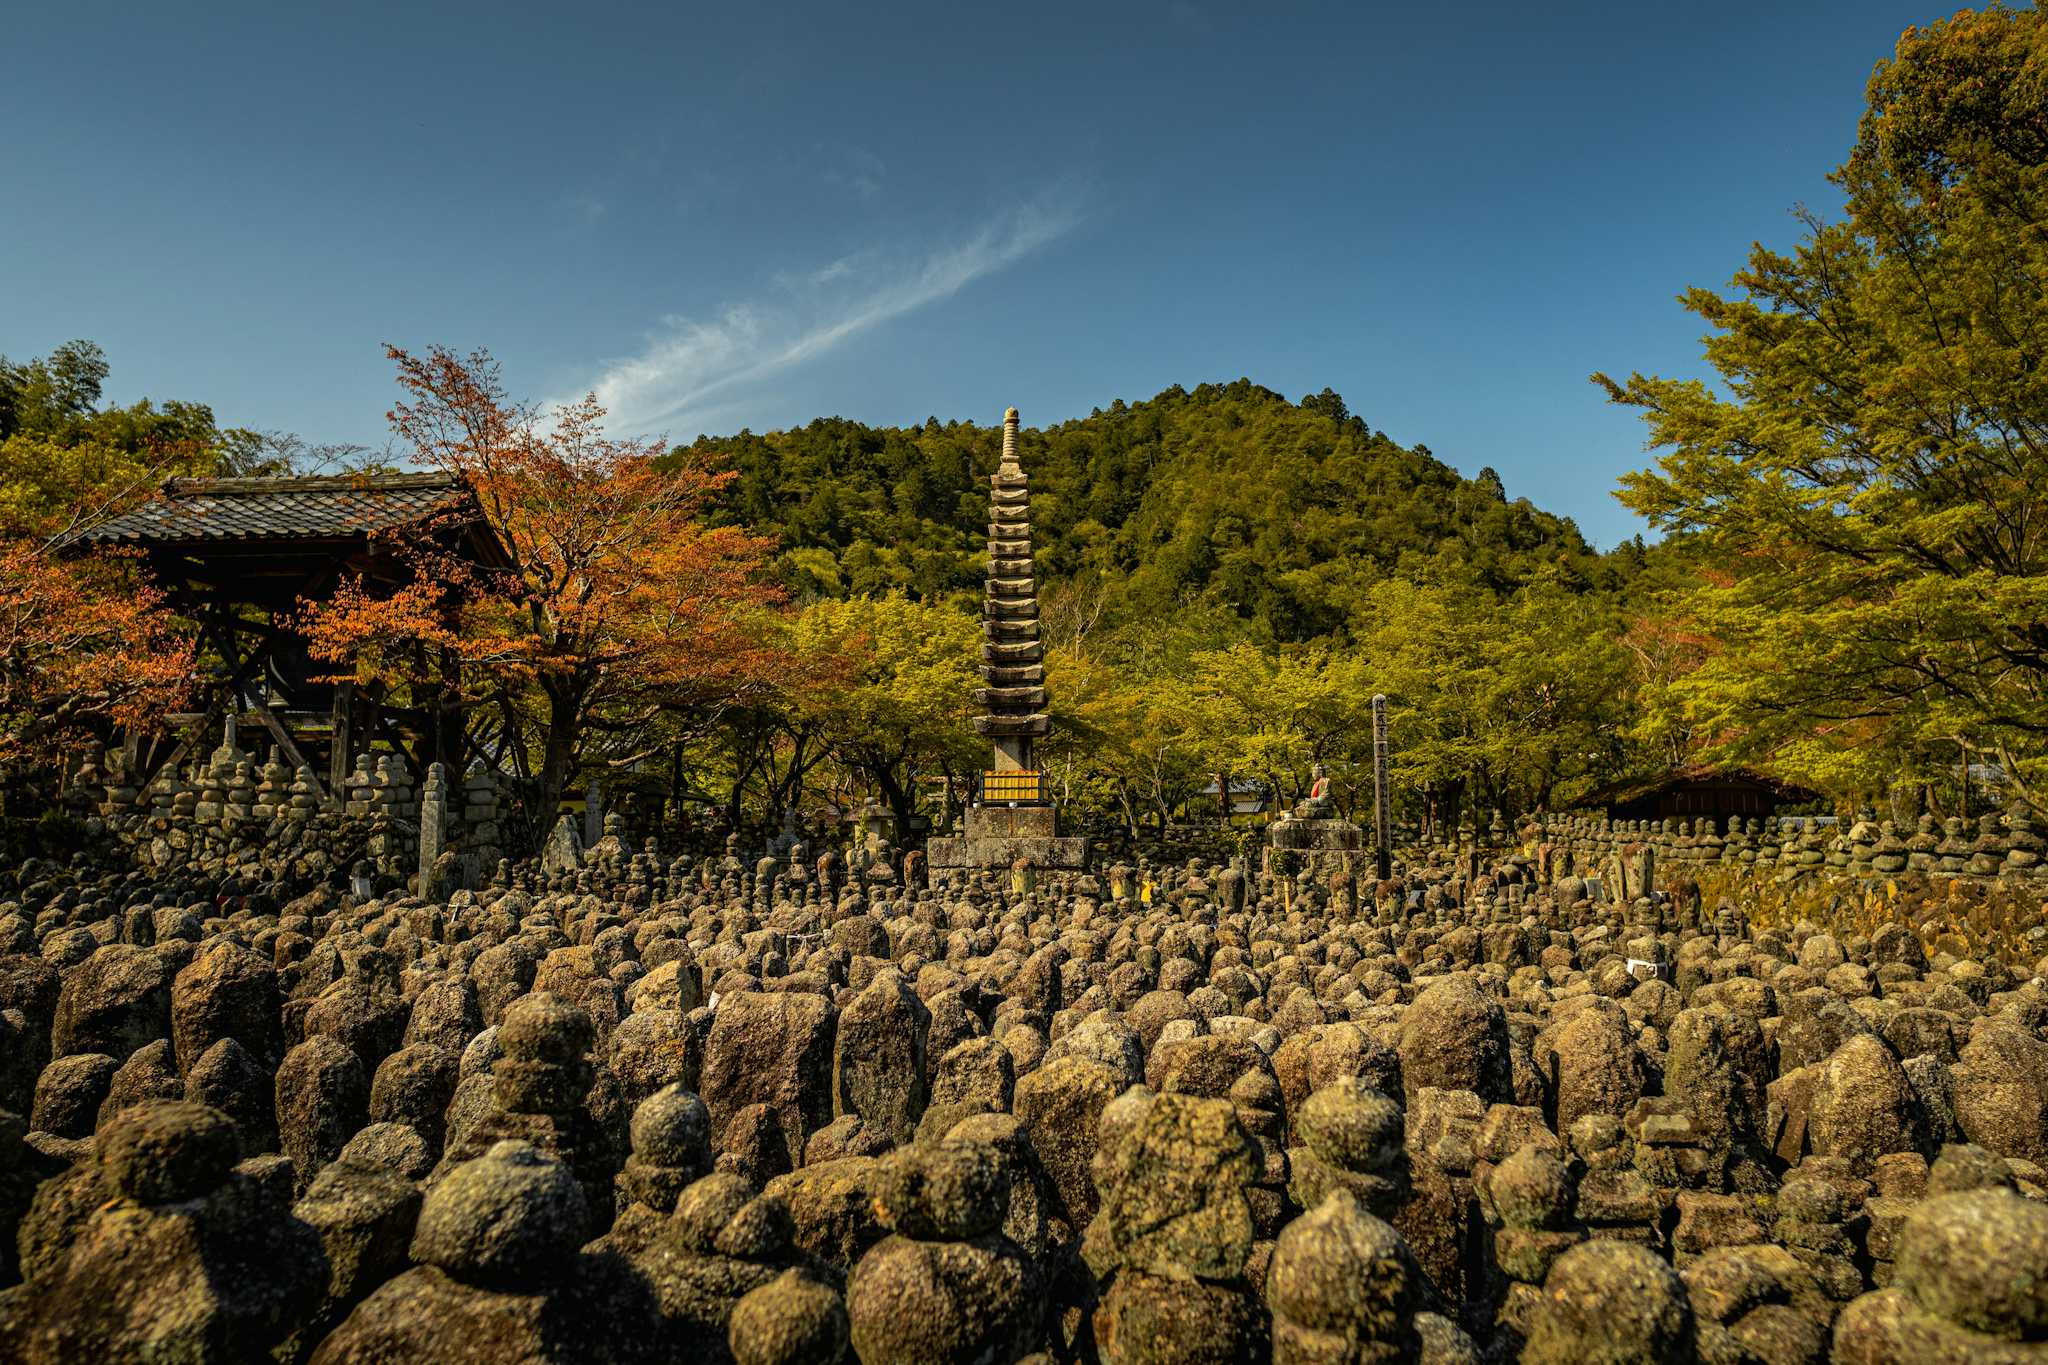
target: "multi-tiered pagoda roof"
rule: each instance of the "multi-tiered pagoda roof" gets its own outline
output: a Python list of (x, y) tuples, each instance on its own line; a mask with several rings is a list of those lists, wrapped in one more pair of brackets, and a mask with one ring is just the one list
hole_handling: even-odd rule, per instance
[(997, 742), (997, 768), (1031, 769), (1031, 739), (1046, 734), (1049, 725), (1032, 551), (1028, 481), (1018, 459), (1018, 412), (1012, 407), (1006, 411), (1001, 462), (991, 481), (992, 488), (981, 675), (986, 685), (975, 692), (975, 700), (986, 712), (975, 721), (977, 732)]

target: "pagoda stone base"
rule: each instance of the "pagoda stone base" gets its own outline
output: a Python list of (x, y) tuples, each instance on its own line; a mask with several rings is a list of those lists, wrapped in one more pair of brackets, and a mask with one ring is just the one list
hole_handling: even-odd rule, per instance
[(1058, 835), (1055, 809), (1050, 806), (982, 806), (966, 811), (963, 835), (929, 840), (925, 850), (932, 869), (1009, 869), (1022, 857), (1040, 870), (1086, 870), (1089, 850), (1086, 838)]

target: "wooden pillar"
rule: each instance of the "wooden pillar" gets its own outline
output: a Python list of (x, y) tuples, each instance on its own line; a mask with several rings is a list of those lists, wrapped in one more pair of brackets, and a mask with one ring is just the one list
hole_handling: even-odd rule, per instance
[(460, 660), (453, 650), (444, 646), (441, 651), (442, 688), (436, 712), (440, 727), (436, 752), (437, 759), (446, 765), (452, 781), (458, 786), (467, 768), (469, 740), (468, 720), (462, 694)]
[(354, 756), (352, 751), (354, 684), (352, 680), (342, 680), (336, 684), (332, 707), (332, 741), (329, 759), (330, 780), (328, 785), (330, 794), (338, 801), (345, 800), (344, 784), (351, 771)]

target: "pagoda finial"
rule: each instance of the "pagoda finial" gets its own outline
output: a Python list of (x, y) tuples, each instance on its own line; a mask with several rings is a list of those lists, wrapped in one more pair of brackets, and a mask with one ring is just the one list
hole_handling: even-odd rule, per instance
[(1004, 467), (1018, 466), (1018, 455), (1017, 450), (1019, 426), (1019, 415), (1016, 407), (1007, 407), (1004, 418), (1004, 430), (1001, 461)]

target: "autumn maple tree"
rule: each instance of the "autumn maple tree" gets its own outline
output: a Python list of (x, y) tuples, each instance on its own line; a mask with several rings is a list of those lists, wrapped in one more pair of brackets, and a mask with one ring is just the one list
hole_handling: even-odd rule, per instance
[(53, 758), (65, 747), (91, 737), (105, 738), (118, 728), (144, 726), (185, 697), (193, 670), (193, 644), (179, 629), (156, 590), (135, 585), (112, 556), (81, 563), (62, 562), (42, 541), (18, 540), (0, 546), (0, 762), (9, 765)]
[(579, 769), (598, 762), (622, 768), (649, 754), (664, 714), (726, 705), (772, 683), (779, 655), (761, 620), (778, 596), (760, 575), (766, 543), (738, 528), (707, 526), (702, 512), (729, 476), (684, 452), (655, 465), (662, 443), (607, 435), (595, 396), (546, 412), (509, 398), (491, 356), (436, 348), (420, 356), (392, 347), (404, 397), (388, 418), (417, 463), (461, 478), (474, 497), (473, 509), (504, 549), (502, 563), (483, 563), (450, 550), (450, 538), (416, 533), (402, 548), (414, 560), (414, 580), (395, 594), (377, 595), (360, 582), (344, 583), (328, 602), (302, 602), (301, 622), (315, 658), (348, 665), (356, 677), (419, 693), (461, 685), (462, 700), (497, 726), (500, 754), (532, 784), (532, 813), (544, 827)]
[(0, 355), (0, 765), (14, 773), (54, 771), (85, 742), (111, 740), (121, 728), (148, 728), (186, 701), (196, 661), (188, 631), (125, 554), (73, 554), (79, 537), (147, 497), (166, 477), (239, 468), (256, 458), (262, 439), (252, 432), (222, 429), (205, 405), (176, 401), (108, 406), (101, 399), (108, 366), (99, 347), (80, 340), (58, 347), (49, 356), (15, 363)]

